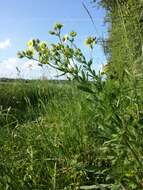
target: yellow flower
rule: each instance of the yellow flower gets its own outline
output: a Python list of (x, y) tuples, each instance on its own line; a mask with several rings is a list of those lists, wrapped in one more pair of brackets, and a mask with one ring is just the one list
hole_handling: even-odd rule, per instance
[(62, 42), (67, 42), (68, 38), (69, 39), (68, 35), (64, 35), (62, 40), (64, 41)]
[(85, 39), (84, 43), (86, 44), (84, 45), (90, 46), (90, 47), (94, 45), (95, 45), (96, 41), (96, 38), (91, 36), (90, 36), (86, 39)]
[(33, 48), (35, 40), (31, 39), (33, 40), (28, 41), (27, 44), (27, 45), (29, 48)]
[(40, 42), (39, 47), (41, 50), (44, 50), (47, 46), (45, 42)]
[(77, 35), (78, 34), (74, 31), (71, 31), (70, 34), (71, 37), (76, 37)]

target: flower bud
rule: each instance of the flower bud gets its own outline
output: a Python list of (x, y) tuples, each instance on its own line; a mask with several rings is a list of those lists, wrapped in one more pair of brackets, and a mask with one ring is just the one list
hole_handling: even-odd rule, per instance
[(64, 26), (60, 23), (56, 23), (54, 27), (55, 30), (62, 30), (60, 29)]
[(49, 31), (49, 34), (51, 35), (55, 35), (57, 34), (53, 31)]
[(23, 53), (19, 51), (18, 53), (17, 51), (17, 57), (19, 58), (23, 58), (24, 56), (24, 54)]

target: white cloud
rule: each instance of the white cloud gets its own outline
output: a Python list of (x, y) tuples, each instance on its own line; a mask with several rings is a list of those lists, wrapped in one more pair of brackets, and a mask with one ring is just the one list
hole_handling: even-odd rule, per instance
[(13, 57), (2, 61), (1, 63), (0, 61), (0, 78), (30, 78), (35, 78), (39, 77), (41, 68), (36, 64), (32, 61), (31, 60), (25, 61), (19, 59), (15, 57)]
[(0, 49), (6, 49), (12, 46), (11, 45), (10, 39), (7, 39), (3, 41), (0, 41)]
[[(59, 72), (54, 69), (53, 69), (49, 67), (45, 68), (47, 67), (42, 68), (38, 66), (38, 64), (31, 60), (24, 61), (19, 59), (15, 57), (11, 58), (9, 58), (0, 62), (0, 78), (17, 78), (34, 79), (44, 78), (53, 79), (57, 79), (57, 77), (56, 76), (60, 74)], [(65, 77), (60, 77), (60, 79), (65, 79)]]

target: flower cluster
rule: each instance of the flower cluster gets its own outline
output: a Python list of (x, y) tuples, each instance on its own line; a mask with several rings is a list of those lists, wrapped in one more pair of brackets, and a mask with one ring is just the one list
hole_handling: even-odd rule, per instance
[[(59, 70), (66, 74), (70, 73), (73, 77), (80, 78), (87, 76), (89, 74), (85, 73), (84, 68), (88, 68), (89, 66), (89, 61), (87, 61), (80, 48), (78, 48), (75, 44), (75, 38), (78, 34), (74, 31), (72, 31), (68, 34), (62, 36), (61, 31), (62, 27), (63, 29), (63, 25), (59, 23), (56, 23), (52, 31), (49, 32), (50, 34), (55, 36), (59, 38), (59, 42), (55, 44), (47, 45), (47, 43), (38, 39), (34, 39), (30, 40), (27, 44), (27, 48), (25, 51), (19, 52), (17, 54), (19, 58), (23, 58), (26, 57), (33, 60), (38, 61), (41, 65), (44, 64), (49, 64), (50, 66)], [(93, 49), (93, 48), (96, 43), (96, 38), (91, 36), (85, 40), (85, 44), (91, 48)], [(91, 67), (88, 69), (90, 73), (91, 71)]]

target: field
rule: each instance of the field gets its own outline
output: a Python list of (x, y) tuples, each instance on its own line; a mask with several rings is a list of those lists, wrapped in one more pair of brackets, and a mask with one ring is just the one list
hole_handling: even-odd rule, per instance
[[(43, 190), (47, 189), (56, 190), (97, 189), (125, 189), (131, 188), (132, 189), (142, 189), (142, 164), (141, 160), (142, 156), (142, 119), (136, 111), (137, 104), (132, 101), (139, 101), (134, 99), (134, 92), (131, 103), (127, 98), (127, 89), (119, 93), (117, 84), (110, 81), (104, 84), (103, 92), (94, 96), (89, 93), (83, 91), (77, 82), (67, 81), (33, 81), (15, 80), (13, 81), (2, 81), (0, 84), (0, 174), (0, 190)], [(87, 86), (84, 90), (88, 90)]]
[(58, 82), (38, 81), (34, 81), (26, 83), (25, 81), (16, 81), (12, 82), (1, 82), (0, 87), (0, 144), (0, 190), (9, 189), (13, 190), (22, 189), (74, 189), (82, 182), (83, 186), (85, 179), (86, 185), (91, 182), (86, 174), (86, 168), (90, 161), (95, 159), (96, 150), (94, 147), (94, 143), (88, 134), (90, 132), (90, 128), (92, 117), (90, 103), (86, 102), (87, 95), (82, 93), (77, 89), (76, 85), (71, 82)]
[[(80, 189), (115, 190), (143, 190), (143, 10), (143, 0), (117, 0), (113, 1), (101, 0), (97, 1), (92, 1), (106, 10), (106, 16), (105, 20), (109, 25), (108, 38), (103, 40), (99, 39), (94, 36), (90, 36), (85, 39), (84, 43), (89, 49), (90, 59), (84, 55), (81, 49), (77, 47), (74, 43), (77, 33), (72, 31), (67, 35), (62, 35), (63, 24), (57, 22), (49, 34), (56, 37), (57, 42), (50, 45), (44, 41), (37, 39), (30, 40), (27, 44), (27, 49), (17, 54), (20, 59), (24, 58), (38, 62), (40, 66), (47, 65), (58, 70), (69, 77), (70, 81), (26, 80), (14, 80), (2, 79), (0, 82), (0, 190), (76, 190)], [(94, 58), (94, 47), (99, 43), (103, 48), (108, 61), (98, 73), (94, 68), (96, 65)], [(92, 17), (84, 5), (94, 25)]]

